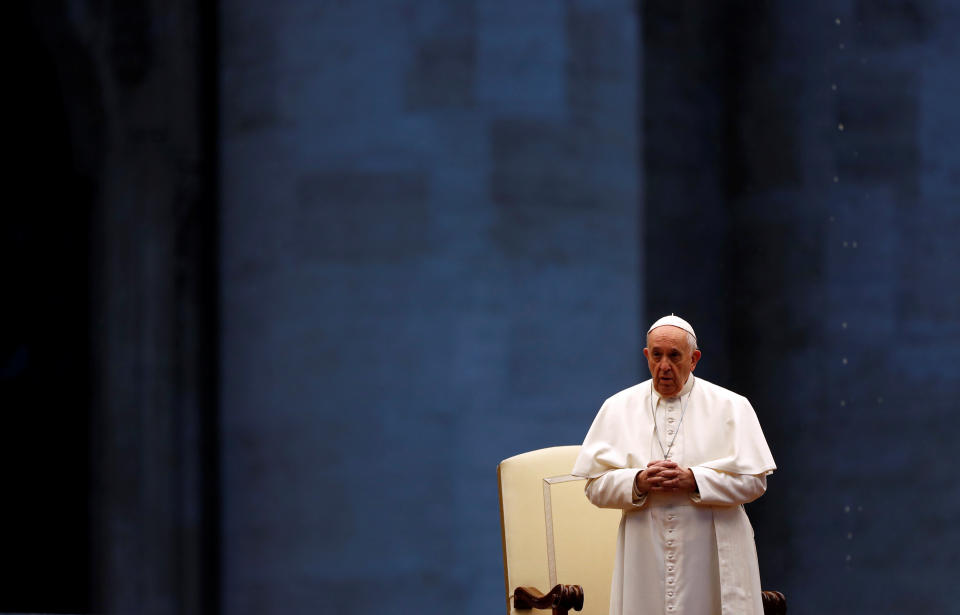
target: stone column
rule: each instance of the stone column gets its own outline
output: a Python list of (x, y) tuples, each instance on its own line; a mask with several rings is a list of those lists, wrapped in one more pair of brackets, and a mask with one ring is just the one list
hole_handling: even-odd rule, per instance
[(106, 613), (205, 614), (217, 612), (216, 539), (217, 492), (215, 442), (216, 400), (215, 177), (213, 164), (215, 92), (211, 75), (215, 39), (211, 12), (190, 2), (76, 3), (38, 15), (50, 52), (55, 56), (67, 105), (76, 163), (93, 190), (91, 271), (93, 275), (91, 335), (93, 339), (92, 480), (95, 610)]

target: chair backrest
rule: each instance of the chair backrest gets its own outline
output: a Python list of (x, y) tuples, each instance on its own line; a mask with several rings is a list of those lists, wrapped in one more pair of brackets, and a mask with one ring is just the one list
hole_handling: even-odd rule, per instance
[(498, 467), (502, 539), (508, 615), (521, 614), (530, 615), (530, 611), (515, 611), (510, 595), (517, 586), (533, 586), (545, 593), (558, 583), (581, 585), (584, 590), (584, 615), (602, 615), (608, 613), (610, 587), (616, 546), (617, 530), (621, 514), (618, 510), (595, 508), (586, 498), (583, 492), (585, 481), (569, 475), (580, 446), (562, 446), (537, 450), (512, 457), (501, 462)]

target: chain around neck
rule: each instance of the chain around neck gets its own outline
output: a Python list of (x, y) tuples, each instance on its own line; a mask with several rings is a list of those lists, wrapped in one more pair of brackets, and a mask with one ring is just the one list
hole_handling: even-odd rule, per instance
[[(686, 396), (686, 401), (681, 395), (681, 416), (674, 434), (668, 446), (664, 448), (657, 425), (654, 399), (655, 393), (651, 379), (651, 392), (650, 396), (651, 404), (651, 415), (654, 426), (654, 434), (660, 447), (664, 460), (668, 459), (680, 430), (685, 415), (685, 411), (696, 382), (695, 378)], [(695, 377), (691, 373), (690, 378)]]

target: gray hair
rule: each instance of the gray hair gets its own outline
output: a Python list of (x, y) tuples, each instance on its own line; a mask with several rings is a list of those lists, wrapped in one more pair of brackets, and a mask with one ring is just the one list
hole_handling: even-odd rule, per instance
[[(699, 350), (697, 342), (697, 338), (692, 334), (684, 330), (688, 344), (688, 346), (691, 352), (697, 351)], [(647, 346), (649, 346), (649, 336), (651, 331), (648, 331), (646, 336)]]

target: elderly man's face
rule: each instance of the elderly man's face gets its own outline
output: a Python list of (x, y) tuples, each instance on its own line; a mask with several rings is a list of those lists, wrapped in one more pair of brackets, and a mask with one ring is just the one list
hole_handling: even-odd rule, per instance
[(686, 332), (677, 327), (666, 325), (652, 330), (647, 337), (647, 346), (644, 351), (653, 380), (654, 387), (662, 396), (671, 397), (679, 393), (696, 365), (701, 355), (700, 351), (691, 349)]

